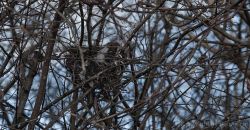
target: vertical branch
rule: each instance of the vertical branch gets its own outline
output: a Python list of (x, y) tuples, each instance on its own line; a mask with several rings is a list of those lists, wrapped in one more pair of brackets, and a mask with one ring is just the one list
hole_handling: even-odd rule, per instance
[(92, 50), (92, 27), (91, 23), (92, 11), (93, 7), (91, 4), (88, 9), (88, 17), (86, 22), (87, 26), (86, 24), (87, 28), (88, 42), (89, 49)]
[[(77, 107), (78, 103), (74, 103), (76, 104), (72, 104), (71, 109), (71, 113), (70, 117), (71, 115), (70, 120), (70, 128), (71, 130), (75, 130), (76, 128), (76, 123), (77, 111)], [(73, 93), (72, 101), (76, 101), (78, 98), (78, 90)], [(75, 86), (78, 84), (76, 80), (74, 78), (73, 81), (74, 79), (73, 83), (73, 87), (76, 88)]]
[(41, 80), (40, 79), (40, 84), (39, 88), (38, 93), (33, 111), (31, 117), (29, 124), (29, 130), (33, 130), (35, 126), (35, 123), (37, 119), (40, 109), (41, 106), (43, 101), (46, 89), (46, 85), (49, 68), (50, 63), (51, 59), (51, 57), (53, 50), (55, 42), (55, 41), (60, 24), (62, 21), (62, 17), (58, 14), (63, 12), (66, 6), (67, 1), (65, 0), (60, 0), (59, 2), (58, 11), (60, 12), (56, 12), (54, 19), (50, 27), (50, 35), (48, 41), (47, 48), (45, 56), (45, 60), (44, 65), (42, 69)]
[[(100, 24), (100, 25), (97, 37), (96, 42), (96, 46), (99, 46), (101, 39), (102, 34), (103, 36), (103, 32), (105, 21), (106, 20), (102, 20)], [(107, 11), (105, 10), (102, 11), (103, 17), (101, 18), (105, 18), (107, 15), (106, 16)]]
[[(83, 52), (79, 51), (76, 50), (75, 54), (73, 51), (71, 54), (70, 53), (72, 59), (69, 60), (71, 61), (68, 66), (72, 65), (71, 72), (72, 70), (72, 75), (73, 89), (76, 89), (78, 84), (80, 83), (79, 70), (80, 69), (76, 67), (80, 64), (77, 60), (78, 57), (79, 59), (80, 54), (78, 54)], [(78, 103), (74, 103), (76, 104), (72, 104), (70, 110), (71, 108), (70, 119), (70, 129), (75, 130), (76, 128), (76, 123), (77, 107)], [(78, 89), (73, 93), (72, 100), (72, 101), (76, 101), (78, 98)]]
[(81, 48), (83, 46), (84, 34), (84, 28), (85, 30), (84, 25), (84, 17), (83, 10), (81, 2), (79, 2), (80, 18), (81, 18), (81, 31), (79, 44)]

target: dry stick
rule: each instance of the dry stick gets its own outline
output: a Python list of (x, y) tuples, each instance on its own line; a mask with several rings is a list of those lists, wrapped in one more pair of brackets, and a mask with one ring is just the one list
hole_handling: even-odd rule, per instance
[(79, 45), (81, 48), (83, 46), (84, 34), (84, 15), (82, 5), (80, 1), (79, 2), (79, 8), (80, 12), (81, 24), (81, 31)]
[[(71, 106), (70, 121), (70, 125), (71, 123), (70, 128), (72, 130), (76, 129), (75, 122), (76, 124), (77, 109), (77, 105), (79, 104), (75, 104)], [(72, 100), (73, 101), (77, 100), (78, 98), (78, 89), (77, 91), (73, 93)], [(73, 82), (73, 86), (74, 88), (78, 86), (75, 85), (78, 84), (78, 80), (77, 82), (75, 78), (76, 78), (74, 75)]]
[(91, 22), (92, 12), (93, 6), (89, 5), (91, 6), (87, 6), (89, 7), (88, 10), (88, 15), (86, 23), (87, 25), (86, 24), (87, 28), (87, 32), (88, 36), (87, 35), (88, 39), (88, 44), (89, 50), (92, 50), (93, 46), (92, 48), (93, 44), (92, 46), (92, 32), (93, 28), (91, 26)]
[[(95, 45), (96, 46), (98, 47), (100, 44), (101, 38), (103, 33), (105, 21), (103, 19), (100, 24), (100, 25), (97, 37)], [(102, 13), (103, 17), (101, 18), (106, 18), (107, 14), (106, 16), (107, 12), (107, 10), (103, 10)]]
[[(19, 99), (20, 99), (18, 103), (16, 114), (16, 122), (14, 122), (18, 125), (19, 123), (24, 121), (24, 118), (22, 114), (24, 113), (24, 111), (25, 105), (28, 99), (28, 97), (32, 84), (32, 82), (34, 78), (37, 73), (36, 70), (38, 65), (38, 61), (35, 61), (34, 59), (34, 64), (32, 65), (30, 70), (29, 71), (28, 75), (22, 78), (21, 79), (21, 85), (19, 92)], [(23, 67), (22, 69), (21, 71), (24, 71), (21, 73), (24, 73), (25, 68)], [(21, 63), (23, 65), (21, 66), (25, 66), (24, 65), (24, 63)]]
[[(46, 50), (44, 66), (42, 69), (42, 72), (41, 77), (39, 89), (37, 99), (36, 97), (36, 101), (31, 117), (31, 121), (29, 124), (29, 130), (33, 130), (35, 126), (35, 120), (39, 114), (40, 108), (44, 98), (46, 87), (47, 78), (49, 69), (50, 61), (51, 61), (51, 57), (53, 50), (55, 42), (55, 41), (60, 24), (62, 21), (62, 17), (56, 12), (53, 22), (50, 27), (51, 27), (50, 29), (51, 33), (49, 38), (47, 52)], [(61, 0), (59, 3), (58, 10), (61, 14), (63, 12), (66, 6), (66, 0)]]

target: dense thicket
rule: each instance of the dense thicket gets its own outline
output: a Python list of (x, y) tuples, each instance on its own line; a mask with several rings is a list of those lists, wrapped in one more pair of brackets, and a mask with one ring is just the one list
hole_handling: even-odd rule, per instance
[(0, 128), (5, 129), (100, 129), (160, 129), (164, 130), (177, 129), (249, 129), (249, 110), (250, 72), (248, 68), (250, 59), (250, 34), (249, 30), (250, 22), (250, 0), (205, 1), (200, 0), (94, 0), (1, 0), (0, 5), (0, 121)]

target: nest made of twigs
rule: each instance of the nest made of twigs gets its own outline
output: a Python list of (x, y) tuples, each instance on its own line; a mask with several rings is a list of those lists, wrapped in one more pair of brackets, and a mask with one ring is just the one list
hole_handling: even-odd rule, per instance
[[(124, 50), (120, 47), (119, 43), (112, 42), (114, 43), (110, 43), (105, 46), (101, 47), (97, 47), (90, 49), (87, 47), (82, 47), (81, 50), (77, 47), (72, 47), (67, 50), (68, 54), (65, 56), (66, 60), (66, 67), (69, 71), (71, 74), (74, 84), (80, 84), (92, 77), (98, 75), (98, 77), (90, 82), (83, 85), (83, 88), (87, 90), (91, 87), (93, 87), (100, 92), (104, 95), (109, 95), (110, 92), (113, 92), (118, 90), (121, 88), (120, 83), (121, 83), (122, 75), (126, 66), (123, 63), (126, 58), (124, 54)], [(87, 72), (81, 72), (83, 71), (82, 67), (83, 67), (82, 63), (84, 63), (85, 68)], [(97, 59), (99, 58), (105, 58), (103, 59)], [(82, 52), (82, 54), (79, 53)], [(83, 56), (83, 58), (80, 57)], [(81, 61), (84, 60), (83, 62)]]

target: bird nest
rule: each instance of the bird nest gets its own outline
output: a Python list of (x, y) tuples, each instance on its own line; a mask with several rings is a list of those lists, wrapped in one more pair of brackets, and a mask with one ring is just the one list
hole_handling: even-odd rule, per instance
[[(115, 42), (110, 42), (105, 46), (101, 47), (97, 47), (90, 49), (87, 47), (80, 48), (76, 47), (69, 48), (68, 51), (68, 55), (66, 55), (66, 66), (69, 71), (70, 71), (74, 85), (82, 85), (83, 89), (87, 90), (91, 88), (94, 88), (93, 92), (98, 92), (99, 94), (108, 96), (109, 95), (113, 92), (118, 90), (122, 87), (121, 86), (122, 75), (126, 66), (124, 65), (124, 61), (126, 58), (125, 54), (125, 50), (121, 47), (119, 43)], [(87, 83), (84, 83), (93, 77), (97, 77)]]

